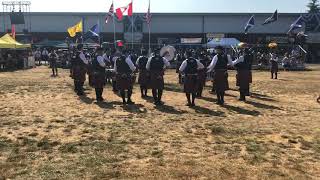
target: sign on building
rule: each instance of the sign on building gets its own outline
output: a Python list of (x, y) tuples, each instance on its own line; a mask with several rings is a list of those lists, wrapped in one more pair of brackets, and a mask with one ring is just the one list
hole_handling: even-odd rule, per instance
[(181, 44), (201, 44), (202, 42), (202, 38), (181, 38)]

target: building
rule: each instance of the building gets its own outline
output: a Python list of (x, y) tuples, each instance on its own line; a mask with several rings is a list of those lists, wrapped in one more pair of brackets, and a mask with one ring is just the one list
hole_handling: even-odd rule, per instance
[[(267, 43), (273, 40), (279, 43), (290, 44), (290, 39), (287, 34), (290, 26), (301, 14), (289, 13), (280, 13), (278, 21), (268, 25), (261, 26), (265, 19), (271, 15), (270, 13), (255, 13), (256, 26), (250, 30), (248, 34), (244, 34), (244, 27), (248, 20), (252, 14), (244, 13), (154, 13), (153, 12), (151, 26), (151, 43), (154, 45), (171, 44), (188, 45), (198, 45), (206, 43), (209, 38), (233, 37), (239, 40), (254, 44), (263, 43)], [(44, 39), (64, 41), (68, 35), (66, 31), (68, 27), (72, 26), (78, 22), (83, 18), (85, 31), (94, 25), (100, 23), (101, 41), (106, 42), (114, 42), (114, 26), (112, 22), (105, 24), (105, 19), (106, 13), (51, 13), (34, 12), (25, 15), (26, 25), (18, 25), (16, 28), (17, 33), (29, 30), (35, 43)], [(116, 39), (128, 42), (132, 42), (132, 29), (134, 30), (133, 42), (140, 45), (148, 44), (149, 40), (149, 30), (144, 18), (144, 14), (134, 14), (134, 29), (130, 20), (126, 18), (122, 21), (115, 21)], [(10, 31), (10, 20), (9, 16), (2, 16), (3, 24), (2, 33)], [(313, 40), (310, 49), (319, 49), (318, 46), (320, 39), (318, 34), (313, 34)], [(316, 55), (320, 53), (314, 52)]]

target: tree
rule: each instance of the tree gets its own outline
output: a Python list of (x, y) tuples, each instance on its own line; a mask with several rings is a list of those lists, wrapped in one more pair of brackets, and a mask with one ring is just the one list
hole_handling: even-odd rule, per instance
[(308, 12), (311, 13), (320, 13), (320, 9), (319, 2), (318, 0), (311, 0), (309, 4), (306, 6), (309, 8)]

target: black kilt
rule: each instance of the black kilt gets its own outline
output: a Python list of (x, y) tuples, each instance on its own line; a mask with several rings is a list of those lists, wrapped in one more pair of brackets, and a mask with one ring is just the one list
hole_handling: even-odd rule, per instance
[(158, 89), (163, 90), (164, 88), (164, 71), (153, 71), (151, 72), (150, 73), (150, 81), (149, 85), (151, 89)]
[(72, 69), (72, 76), (75, 81), (84, 82), (85, 82), (86, 78), (86, 68), (81, 66), (74, 66)]
[(241, 93), (242, 93), (248, 96), (249, 95), (250, 83), (252, 83), (252, 74), (250, 70), (239, 70), (238, 72), (237, 70), (236, 80), (237, 84), (236, 84), (239, 88)]
[(91, 81), (92, 87), (97, 88), (102, 88), (104, 87), (106, 82), (105, 73), (99, 72), (92, 72), (91, 75), (91, 79), (92, 77)]
[(278, 64), (276, 63), (272, 63), (271, 66), (270, 70), (272, 74), (273, 73), (277, 73), (278, 71)]
[(150, 75), (148, 71), (144, 70), (142, 71), (140, 71), (138, 79), (138, 84), (139, 82), (140, 86), (145, 87), (147, 87), (150, 81)]
[(132, 89), (133, 85), (135, 81), (135, 76), (128, 74), (117, 74), (116, 77), (116, 86), (118, 90), (125, 90)]
[(199, 88), (198, 87), (198, 78), (197, 74), (194, 74), (190, 75), (185, 75), (184, 84), (184, 92), (187, 93), (197, 93)]
[(215, 70), (213, 77), (215, 88), (216, 92), (219, 93), (223, 92), (229, 89), (228, 76), (227, 70)]

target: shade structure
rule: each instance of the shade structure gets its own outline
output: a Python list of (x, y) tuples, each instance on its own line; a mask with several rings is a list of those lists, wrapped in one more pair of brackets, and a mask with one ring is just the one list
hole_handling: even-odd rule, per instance
[(0, 48), (5, 49), (20, 49), (31, 48), (31, 45), (29, 44), (22, 44), (18, 42), (14, 39), (8, 34), (6, 34), (0, 38)]

